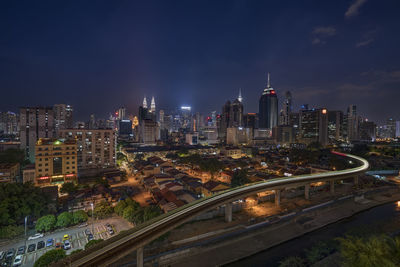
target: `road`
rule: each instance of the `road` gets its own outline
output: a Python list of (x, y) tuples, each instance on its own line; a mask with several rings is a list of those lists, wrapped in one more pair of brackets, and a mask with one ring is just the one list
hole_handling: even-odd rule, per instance
[[(73, 251), (79, 249), (84, 249), (84, 247), (88, 241), (85, 232), (86, 229), (89, 229), (92, 233), (92, 225), (90, 224), (85, 227), (76, 227), (68, 228), (64, 230), (46, 234), (43, 238), (39, 238), (35, 240), (26, 240), (26, 249), (31, 244), (37, 244), (40, 240), (45, 242), (49, 239), (53, 239), (53, 244), (60, 242), (62, 242), (62, 237), (66, 234), (70, 235), (71, 249), (67, 250), (66, 253), (69, 254)], [(111, 237), (107, 230), (105, 226), (106, 223), (110, 223), (113, 227), (116, 234), (122, 230), (126, 230), (132, 227), (128, 223), (120, 218), (112, 218), (101, 220), (96, 221), (93, 226), (94, 230), (94, 239), (107, 239)], [(54, 249), (54, 245), (53, 246), (34, 251), (23, 255), (22, 266), (25, 267), (32, 267), (35, 261), (46, 252), (52, 249)], [(17, 251), (19, 247), (25, 245), (25, 241), (23, 239), (22, 241), (12, 242), (6, 245), (0, 247), (0, 251), (6, 251), (9, 249), (13, 248)]]

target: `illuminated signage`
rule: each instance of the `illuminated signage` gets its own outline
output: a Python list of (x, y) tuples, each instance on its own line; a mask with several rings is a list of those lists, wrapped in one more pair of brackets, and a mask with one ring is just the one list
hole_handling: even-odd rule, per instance
[(190, 111), (191, 109), (191, 107), (189, 106), (181, 106), (181, 109), (184, 110)]

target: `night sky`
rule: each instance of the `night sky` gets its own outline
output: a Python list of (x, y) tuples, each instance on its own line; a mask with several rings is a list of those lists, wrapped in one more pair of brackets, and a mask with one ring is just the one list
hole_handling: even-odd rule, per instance
[(220, 112), (225, 100), (236, 98), (241, 87), (246, 112), (257, 112), (259, 98), (266, 83), (266, 73), (271, 72), (271, 84), (276, 89), (281, 103), (285, 90), (292, 90), (294, 109), (306, 102), (313, 107), (344, 110), (350, 104), (356, 104), (360, 114), (380, 123), (391, 117), (399, 120), (400, 78), (400, 4), (399, 0), (271, 1), (104, 1), (0, 1), (0, 111), (17, 111), (20, 105), (52, 105), (56, 103), (68, 103), (74, 106), (76, 119), (87, 120), (91, 112), (102, 118), (120, 106), (126, 106), (129, 113), (136, 114), (145, 94), (149, 100), (154, 94), (158, 108), (170, 110), (177, 106), (190, 105), (197, 111), (207, 114), (213, 110)]

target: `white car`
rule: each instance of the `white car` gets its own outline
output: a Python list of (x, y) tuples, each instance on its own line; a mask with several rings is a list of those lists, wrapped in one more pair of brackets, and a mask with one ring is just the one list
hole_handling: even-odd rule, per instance
[(13, 266), (17, 267), (15, 266), (20, 266), (22, 264), (22, 260), (23, 256), (21, 255), (17, 255), (14, 260), (13, 265)]
[(29, 237), (28, 240), (34, 240), (39, 238), (43, 238), (41, 237), (45, 236), (41, 233), (37, 233), (34, 235)]
[(69, 240), (65, 240), (64, 243), (64, 249), (66, 250), (71, 249), (71, 244)]

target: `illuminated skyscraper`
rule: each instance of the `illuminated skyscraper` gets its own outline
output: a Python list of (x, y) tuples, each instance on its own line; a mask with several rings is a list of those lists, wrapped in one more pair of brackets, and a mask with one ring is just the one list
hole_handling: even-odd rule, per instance
[(147, 109), (147, 102), (146, 97), (144, 97), (143, 104), (143, 108)]
[(268, 78), (267, 87), (265, 88), (259, 101), (259, 128), (262, 128), (271, 129), (276, 126), (277, 126), (278, 118), (278, 101), (277, 96), (275, 91), (270, 85), (270, 75), (268, 72)]
[(241, 93), (241, 87), (239, 90), (239, 95), (237, 99), (238, 99), (238, 101), (242, 103), (243, 99)]
[(150, 112), (155, 113), (156, 112), (156, 108), (154, 96), (153, 95), (151, 102), (151, 107)]
[(282, 121), (282, 125), (289, 125), (290, 121), (290, 114), (292, 111), (292, 96), (289, 90), (285, 94), (285, 99), (283, 103)]

